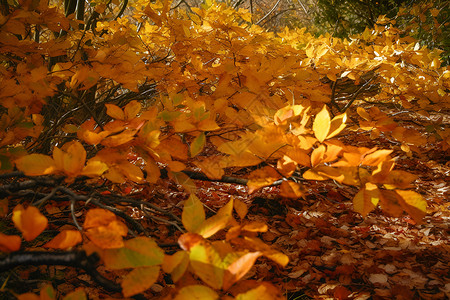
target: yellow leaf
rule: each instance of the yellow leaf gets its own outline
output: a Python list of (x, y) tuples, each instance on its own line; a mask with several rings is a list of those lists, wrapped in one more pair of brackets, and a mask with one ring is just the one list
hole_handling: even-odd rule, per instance
[(180, 289), (178, 293), (174, 299), (172, 300), (191, 300), (195, 299), (210, 300), (219, 300), (219, 296), (218, 295), (215, 291), (208, 287), (203, 285), (189, 285)]
[(108, 170), (108, 166), (104, 163), (97, 160), (93, 160), (91, 159), (82, 170), (80, 174), (85, 176), (92, 177), (99, 176), (101, 175)]
[(7, 253), (17, 251), (20, 249), (21, 244), (21, 240), (20, 236), (16, 235), (6, 235), (2, 233), (0, 233), (0, 252), (5, 252)]
[(199, 167), (206, 176), (211, 179), (221, 179), (225, 173), (223, 167), (225, 167), (222, 157), (207, 157), (199, 161), (194, 162), (195, 165)]
[(130, 120), (136, 117), (136, 115), (140, 112), (141, 106), (142, 105), (138, 102), (139, 101), (133, 100), (126, 105), (124, 109), (124, 117), (126, 120)]
[(105, 104), (105, 105), (107, 109), (107, 115), (108, 115), (114, 119), (123, 120), (125, 119), (125, 115), (121, 108), (113, 104)]
[(197, 276), (204, 282), (211, 287), (218, 290), (222, 288), (223, 284), (224, 269), (221, 267), (222, 261), (218, 251), (211, 245), (205, 241), (203, 241), (190, 248), (189, 255), (190, 261), (190, 265)]
[(324, 105), (322, 109), (316, 116), (313, 123), (313, 129), (315, 136), (319, 141), (319, 142), (323, 142), (326, 138), (330, 130), (331, 123), (330, 122), (330, 116), (327, 109), (325, 105)]
[(122, 290), (124, 297), (130, 297), (142, 292), (146, 290), (152, 286), (156, 281), (158, 279), (160, 268), (159, 266), (152, 266), (148, 267), (140, 267), (133, 270), (123, 278), (123, 280), (121, 284)]
[(25, 209), (20, 203), (14, 208), (13, 213), (12, 219), (16, 227), (16, 228), (20, 230), (23, 236), (26, 241), (30, 241), (37, 237), (48, 225), (48, 221), (46, 217), (34, 206), (30, 206)]
[(220, 230), (225, 228), (228, 225), (232, 218), (233, 202), (234, 202), (232, 197), (229, 202), (224, 206), (213, 216), (204, 221), (200, 226), (195, 232), (206, 238), (210, 237), (216, 233)]
[(420, 194), (410, 190), (395, 190), (395, 191), (403, 201), (400, 203), (404, 210), (413, 218), (415, 222), (419, 224), (423, 223), (423, 219), (426, 215), (427, 203)]
[(204, 210), (203, 205), (197, 197), (192, 193), (189, 198), (185, 201), (183, 210), (182, 215), (182, 221), (183, 225), (188, 232), (196, 232), (198, 228), (202, 225), (205, 220), (205, 214)]
[(326, 150), (325, 145), (319, 145), (316, 149), (315, 148), (311, 154), (311, 166), (314, 167), (315, 167), (323, 161), (325, 153)]
[(355, 211), (359, 213), (364, 217), (365, 217), (377, 206), (380, 199), (380, 192), (376, 185), (370, 183), (366, 183), (364, 187), (357, 193), (353, 199), (353, 206)]
[(64, 230), (61, 232), (50, 241), (44, 245), (44, 247), (51, 248), (61, 249), (64, 250), (72, 247), (82, 242), (82, 237), (80, 232), (76, 230)]
[(32, 155), (27, 155), (20, 158), (15, 161), (17, 169), (23, 172), (28, 176), (33, 176), (46, 175), (54, 173), (55, 169), (55, 164), (54, 160), (50, 157), (45, 155), (39, 154), (30, 154)]
[(172, 255), (165, 255), (163, 264), (162, 265), (164, 272), (172, 274), (171, 275), (171, 279), (175, 282), (176, 282), (180, 279), (181, 279), (188, 267), (189, 263), (189, 256), (187, 252), (183, 250), (179, 251)]
[(346, 113), (343, 113), (333, 118), (330, 125), (330, 129), (328, 134), (326, 138), (329, 139), (339, 134), (346, 126), (345, 121), (346, 123), (347, 117)]
[(141, 169), (137, 166), (127, 162), (125, 162), (117, 165), (122, 173), (124, 175), (130, 180), (134, 182), (139, 183), (144, 179), (144, 175)]

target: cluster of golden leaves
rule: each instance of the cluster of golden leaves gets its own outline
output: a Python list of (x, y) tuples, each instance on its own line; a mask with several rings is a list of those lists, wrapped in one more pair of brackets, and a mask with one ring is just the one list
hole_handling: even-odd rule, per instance
[[(437, 50), (430, 51), (410, 38), (401, 37), (401, 32), (382, 17), (374, 28), (351, 40), (343, 40), (327, 36), (314, 38), (303, 30), (286, 30), (276, 35), (251, 24), (248, 12), (234, 10), (224, 4), (213, 3), (191, 12), (170, 10), (170, 1), (139, 1), (134, 2), (132, 15), (122, 18), (98, 21), (96, 30), (79, 31), (77, 23), (43, 1), (20, 6), (7, 16), (0, 15), (1, 93), (0, 105), (7, 111), (0, 118), (0, 163), (4, 172), (16, 168), (30, 176), (59, 174), (71, 181), (78, 176), (103, 177), (114, 183), (133, 182), (158, 182), (161, 166), (167, 168), (171, 177), (193, 192), (193, 186), (182, 172), (190, 159), (211, 179), (221, 179), (227, 168), (253, 166), (269, 161), (275, 161), (274, 167), (267, 166), (248, 174), (250, 193), (279, 180), (301, 175), (308, 180), (331, 180), (360, 188), (354, 199), (354, 209), (365, 216), (378, 205), (396, 217), (407, 211), (418, 223), (426, 213), (426, 202), (413, 189), (414, 175), (395, 170), (391, 151), (346, 145), (335, 138), (346, 128), (347, 113), (332, 115), (327, 105), (331, 102), (331, 88), (324, 78), (334, 82), (348, 78), (359, 84), (362, 75), (373, 71), (382, 90), (373, 100), (383, 102), (392, 101), (406, 108), (420, 110), (425, 116), (428, 110), (449, 109), (450, 71), (440, 67)], [(233, 206), (241, 217), (245, 215), (241, 206), (231, 202), (210, 219), (204, 219), (201, 205), (192, 195), (183, 212), (183, 224), (188, 231), (179, 241), (184, 251), (167, 260), (151, 240), (137, 238), (125, 241), (126, 227), (109, 213), (97, 211), (88, 216), (84, 228), (94, 250), (100, 252), (110, 268), (136, 268), (123, 280), (124, 296), (131, 296), (141, 291), (157, 278), (159, 266), (176, 277), (185, 272), (188, 256), (195, 274), (213, 289), (228, 288), (243, 276), (258, 257), (264, 255), (282, 265), (287, 263), (286, 258), (245, 233), (265, 231), (261, 224), (235, 225), (230, 218)], [(25, 155), (23, 146), (39, 136), (45, 125), (41, 109), (46, 100), (60, 92), (65, 101), (75, 101), (70, 95), (78, 95), (95, 86), (98, 95), (106, 94), (119, 84), (122, 90), (139, 91), (139, 85), (156, 82), (159, 93), (149, 106), (133, 100), (122, 108), (114, 104), (106, 104), (106, 113), (112, 120), (105, 124), (97, 124), (94, 118), (78, 124), (65, 124), (61, 133), (76, 133), (78, 139), (53, 148), (52, 156), (41, 154)], [(359, 108), (357, 114), (362, 129), (389, 133), (404, 144), (404, 151), (426, 142), (395, 123), (375, 108), (369, 112)], [(26, 240), (34, 239), (45, 227), (41, 216), (30, 207), (25, 210), (18, 206), (12, 218)], [(304, 196), (304, 188), (296, 180), (283, 180), (280, 193), (285, 197), (299, 198)], [(63, 236), (49, 244), (57, 248), (76, 245), (81, 239), (77, 234), (62, 232)], [(39, 27), (54, 32), (62, 30), (67, 33), (55, 39), (53, 34), (43, 34), (40, 42), (30, 39), (29, 31)], [(205, 239), (231, 224), (226, 240), (217, 245)], [(5, 249), (12, 252), (20, 247), (20, 237), (12, 236)], [(210, 157), (200, 155), (208, 142), (221, 154)], [(449, 146), (449, 132), (436, 130), (444, 148)], [(82, 142), (99, 150), (89, 160)], [(139, 253), (137, 262), (128, 262), (138, 247), (150, 253)], [(142, 158), (140, 165), (134, 164), (127, 157), (132, 154)], [(252, 250), (245, 252), (235, 251), (233, 246)], [(215, 293), (198, 287), (197, 292)], [(95, 10), (102, 15), (102, 5)], [(23, 214), (34, 214), (23, 220)], [(26, 222), (43, 225), (34, 227)]]

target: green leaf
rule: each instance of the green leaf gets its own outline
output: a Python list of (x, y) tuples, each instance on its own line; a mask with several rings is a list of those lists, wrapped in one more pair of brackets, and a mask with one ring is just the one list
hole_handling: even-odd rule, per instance
[(152, 266), (162, 264), (164, 257), (164, 253), (162, 249), (157, 246), (156, 242), (149, 238), (145, 237), (136, 237), (138, 238), (131, 239), (124, 242), (124, 247), (116, 249), (104, 249), (103, 258), (107, 267), (111, 269), (119, 269), (139, 267)]
[(190, 146), (190, 152), (192, 158), (202, 151), (205, 145), (206, 139), (204, 132), (201, 132), (199, 136), (196, 137)]

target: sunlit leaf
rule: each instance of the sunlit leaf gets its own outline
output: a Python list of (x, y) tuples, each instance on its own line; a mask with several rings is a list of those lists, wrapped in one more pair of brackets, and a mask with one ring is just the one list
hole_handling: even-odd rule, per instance
[(46, 217), (39, 211), (39, 209), (33, 206), (29, 206), (25, 209), (21, 204), (18, 204), (13, 211), (12, 219), (16, 228), (20, 230), (23, 236), (26, 241), (30, 241), (37, 237), (48, 225), (48, 221)]
[[(285, 300), (286, 298), (278, 289), (271, 284), (267, 282), (260, 282), (253, 288), (243, 293), (238, 294), (235, 299), (238, 300), (252, 300), (256, 299), (261, 300)], [(245, 282), (242, 283), (245, 284)]]
[(63, 230), (56, 236), (50, 241), (44, 245), (44, 247), (51, 248), (61, 249), (64, 250), (72, 247), (82, 242), (82, 237), (80, 232), (76, 230)]
[(223, 285), (223, 289), (226, 290), (239, 280), (251, 269), (257, 258), (263, 254), (259, 252), (251, 252), (247, 253), (240, 257), (230, 265), (226, 269), (224, 274)]
[(257, 190), (263, 187), (268, 186), (275, 182), (277, 180), (281, 178), (281, 175), (273, 168), (269, 166), (265, 166), (264, 168), (258, 169), (254, 171), (249, 174), (248, 179), (247, 185), (249, 188), (249, 193), (252, 193)]
[(353, 199), (353, 207), (355, 211), (360, 213), (364, 218), (377, 206), (380, 199), (380, 192), (376, 185), (369, 183), (365, 183), (365, 187), (361, 188), (359, 192), (355, 196)]
[(331, 121), (330, 128), (329, 132), (326, 138), (329, 139), (339, 134), (346, 126), (347, 115), (348, 114), (344, 113), (334, 117)]
[(189, 285), (180, 289), (174, 300), (191, 300), (195, 299), (210, 300), (218, 300), (219, 298), (218, 294), (215, 291), (208, 287), (203, 285)]
[(214, 247), (207, 243), (203, 241), (195, 245), (190, 249), (189, 254), (190, 260), (190, 264), (195, 274), (201, 278), (203, 282), (204, 282), (214, 289), (218, 289), (222, 288), (223, 282), (224, 270), (221, 265), (222, 261), (219, 254)]
[(323, 142), (327, 137), (328, 134), (330, 130), (331, 123), (330, 116), (327, 109), (325, 105), (324, 105), (322, 109), (315, 117), (313, 124), (313, 129), (315, 136), (319, 141), (319, 142)]
[(219, 210), (216, 214), (204, 221), (196, 231), (196, 233), (201, 234), (204, 238), (208, 238), (227, 226), (232, 218), (233, 202), (234, 202), (232, 197), (229, 202)]
[(84, 229), (87, 229), (100, 226), (106, 226), (110, 223), (116, 220), (117, 218), (115, 214), (108, 210), (100, 208), (94, 208), (89, 210), (86, 214), (85, 220), (83, 226)]
[(143, 292), (152, 286), (156, 281), (158, 279), (160, 268), (159, 266), (152, 266), (148, 267), (139, 267), (133, 270), (123, 278), (123, 280), (121, 284), (122, 290), (124, 297), (130, 297), (142, 292)]
[(419, 194), (413, 191), (409, 190), (395, 190), (395, 191), (403, 201), (400, 203), (404, 210), (413, 218), (415, 222), (419, 224), (423, 223), (423, 219), (426, 215), (427, 203), (425, 199)]

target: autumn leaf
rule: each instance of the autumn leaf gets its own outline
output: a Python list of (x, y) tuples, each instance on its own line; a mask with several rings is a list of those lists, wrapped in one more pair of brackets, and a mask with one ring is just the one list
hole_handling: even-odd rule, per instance
[(55, 172), (56, 166), (54, 160), (50, 157), (45, 155), (39, 154), (30, 154), (32, 155), (27, 155), (20, 158), (15, 161), (15, 164), (18, 169), (26, 174), (26, 175), (31, 176), (47, 175)]
[(284, 181), (281, 183), (280, 190), (280, 195), (284, 197), (296, 199), (305, 197), (305, 193), (306, 191), (302, 184), (291, 181)]
[(216, 214), (205, 220), (195, 232), (206, 238), (207, 238), (213, 235), (219, 231), (219, 230), (223, 229), (228, 225), (232, 218), (232, 213), (234, 201), (232, 197), (229, 202), (221, 208), (219, 210)]
[(182, 214), (182, 222), (187, 231), (192, 232), (196, 232), (198, 228), (202, 225), (206, 218), (204, 210), (203, 205), (197, 197), (193, 194), (192, 193), (188, 199), (185, 202)]
[(178, 293), (175, 297), (174, 300), (188, 300), (197, 299), (214, 300), (218, 300), (219, 298), (218, 294), (215, 291), (210, 288), (206, 286), (200, 285), (190, 285), (184, 287), (180, 289)]
[(0, 251), (3, 252), (9, 253), (10, 252), (18, 251), (20, 248), (21, 244), (21, 240), (20, 236), (16, 235), (6, 235), (2, 233), (0, 233)]
[(114, 119), (123, 120), (125, 119), (125, 115), (123, 111), (117, 105), (111, 104), (105, 104), (105, 105), (107, 109), (106, 113), (111, 117)]
[(56, 236), (50, 241), (43, 246), (43, 247), (60, 249), (64, 250), (72, 247), (82, 242), (82, 237), (80, 232), (75, 230), (63, 230)]
[(48, 224), (48, 220), (37, 208), (33, 206), (29, 206), (25, 208), (20, 204), (18, 204), (13, 211), (12, 219), (16, 228), (20, 230), (23, 236), (26, 241), (30, 241), (37, 237), (40, 233), (41, 234)]
[(164, 257), (164, 253), (151, 238), (144, 237), (138, 237), (125, 241), (123, 247), (115, 249), (105, 249), (103, 252), (102, 257), (107, 267), (111, 269), (119, 269), (141, 267), (146, 267), (160, 265), (163, 263)]
[(201, 280), (214, 289), (218, 289), (222, 288), (223, 284), (224, 268), (221, 266), (222, 260), (217, 250), (213, 246), (209, 244), (205, 241), (203, 241), (190, 248), (189, 253), (190, 264), (193, 269), (194, 273), (201, 278)]
[(323, 142), (327, 137), (330, 130), (331, 124), (330, 116), (327, 109), (325, 105), (324, 105), (322, 109), (316, 116), (313, 123), (313, 129), (315, 136), (319, 141), (319, 142)]
[(150, 288), (156, 281), (158, 279), (160, 268), (159, 266), (152, 266), (148, 267), (140, 267), (136, 268), (124, 277), (121, 284), (122, 290), (124, 297), (130, 297), (142, 292)]
[(251, 269), (255, 262), (257, 258), (263, 254), (259, 252), (251, 252), (243, 255), (236, 260), (231, 263), (226, 269), (224, 274), (223, 283), (223, 289), (228, 290), (232, 285), (243, 277)]
[(162, 266), (164, 272), (172, 274), (171, 275), (171, 279), (175, 282), (182, 278), (188, 267), (189, 263), (189, 256), (187, 252), (185, 251), (179, 251), (172, 255), (167, 255), (167, 253), (164, 257), (164, 260)]
[(369, 182), (365, 184), (365, 187), (361, 188), (359, 192), (355, 196), (353, 199), (353, 206), (355, 211), (360, 213), (364, 218), (377, 206), (381, 196), (380, 192), (377, 186)]
[(191, 157), (193, 157), (200, 153), (203, 149), (205, 145), (206, 140), (204, 131), (203, 133), (202, 131), (194, 140), (191, 144), (190, 149), (190, 153)]

